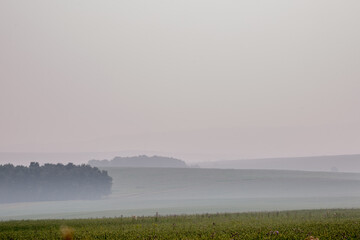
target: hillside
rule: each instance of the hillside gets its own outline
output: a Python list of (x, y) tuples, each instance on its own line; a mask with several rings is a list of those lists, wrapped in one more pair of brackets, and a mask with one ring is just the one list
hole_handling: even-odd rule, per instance
[(139, 156), (129, 157), (116, 157), (111, 160), (89, 160), (88, 164), (95, 167), (116, 167), (137, 168), (186, 168), (187, 166), (185, 162), (181, 160), (173, 158), (158, 156), (151, 156), (151, 157), (144, 155)]
[(174, 199), (178, 200), (183, 199), (212, 199), (255, 198), (289, 198), (320, 197), (332, 197), (339, 196), (346, 197), (353, 196), (360, 197), (360, 174), (354, 173), (337, 173), (315, 172), (290, 171), (278, 170), (243, 170), (221, 169), (164, 169), (149, 168), (138, 169), (104, 168), (113, 179), (114, 183), (113, 188), (113, 196), (124, 197), (131, 193), (133, 197), (139, 198), (158, 199)]
[(355, 155), (344, 155), (322, 156), (299, 157), (281, 158), (250, 159), (221, 161), (207, 162), (197, 163), (202, 168), (210, 168), (233, 169), (269, 169), (288, 170), (311, 171), (321, 171), (344, 172), (360, 172), (360, 153)]

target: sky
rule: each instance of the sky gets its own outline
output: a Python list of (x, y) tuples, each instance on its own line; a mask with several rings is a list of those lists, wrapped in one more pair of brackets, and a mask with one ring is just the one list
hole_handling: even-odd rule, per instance
[(301, 1), (273, 0), (216, 1), (210, 0), (135, 0), (129, 1), (97, 0), (40, 0), (26, 1), (0, 0), (0, 152), (64, 152), (153, 151), (186, 158), (190, 161), (295, 156), (346, 154), (360, 153), (360, 45), (360, 2), (356, 0), (305, 0)]

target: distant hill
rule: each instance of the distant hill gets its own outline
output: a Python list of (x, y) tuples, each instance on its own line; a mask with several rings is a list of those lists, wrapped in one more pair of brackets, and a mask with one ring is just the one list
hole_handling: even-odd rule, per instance
[(111, 160), (89, 160), (88, 164), (95, 167), (119, 167), (142, 168), (186, 168), (187, 166), (185, 162), (181, 160), (173, 158), (168, 157), (156, 156), (151, 156), (151, 157), (144, 155), (139, 156), (127, 157), (116, 157)]
[(353, 155), (344, 155), (322, 156), (297, 157), (281, 158), (250, 159), (238, 160), (217, 161), (213, 162), (203, 162), (197, 164), (202, 168), (211, 168), (234, 169), (268, 169), (291, 170), (313, 171), (352, 172), (360, 172), (360, 154)]
[(39, 162), (40, 164), (51, 163), (55, 164), (60, 163), (66, 164), (70, 162), (76, 164), (80, 164), (87, 163), (91, 159), (112, 159), (117, 156), (126, 156), (149, 155), (160, 155), (165, 156), (169, 154), (164, 153), (152, 151), (132, 150), (134, 151), (129, 150), (129, 151), (100, 152), (0, 152), (0, 164), (5, 164), (10, 163), (14, 165), (19, 165), (28, 166), (32, 162)]

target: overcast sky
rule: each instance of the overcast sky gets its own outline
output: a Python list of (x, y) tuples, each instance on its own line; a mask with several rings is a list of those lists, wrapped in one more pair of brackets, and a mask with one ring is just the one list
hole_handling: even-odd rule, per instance
[(53, 0), (0, 0), (0, 152), (64, 152), (141, 150), (166, 152), (173, 154), (201, 154), (223, 159), (236, 158), (290, 156), (360, 153), (360, 14), (360, 1), (306, 0), (297, 1), (211, 0), (127, 0)]

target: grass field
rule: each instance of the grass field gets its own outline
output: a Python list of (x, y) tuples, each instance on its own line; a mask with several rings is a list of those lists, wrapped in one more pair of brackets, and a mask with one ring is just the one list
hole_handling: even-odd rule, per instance
[(64, 239), (176, 239), (298, 239), (360, 239), (360, 209), (348, 210), (334, 209), (332, 210), (314, 210), (271, 212), (245, 213), (222, 214), (182, 215), (142, 217), (91, 219), (63, 220), (36, 220), (0, 222), (0, 239), (35, 239), (39, 240)]
[(266, 170), (237, 170), (215, 169), (188, 169), (122, 168), (106, 169), (113, 178), (112, 194), (105, 199), (93, 201), (69, 201), (35, 202), (8, 204), (0, 204), (0, 220), (35, 219), (109, 217), (140, 215), (152, 216), (157, 212), (164, 215), (169, 214), (190, 214), (228, 212), (266, 211), (328, 208), (360, 208), (360, 174), (352, 173), (336, 173)]

